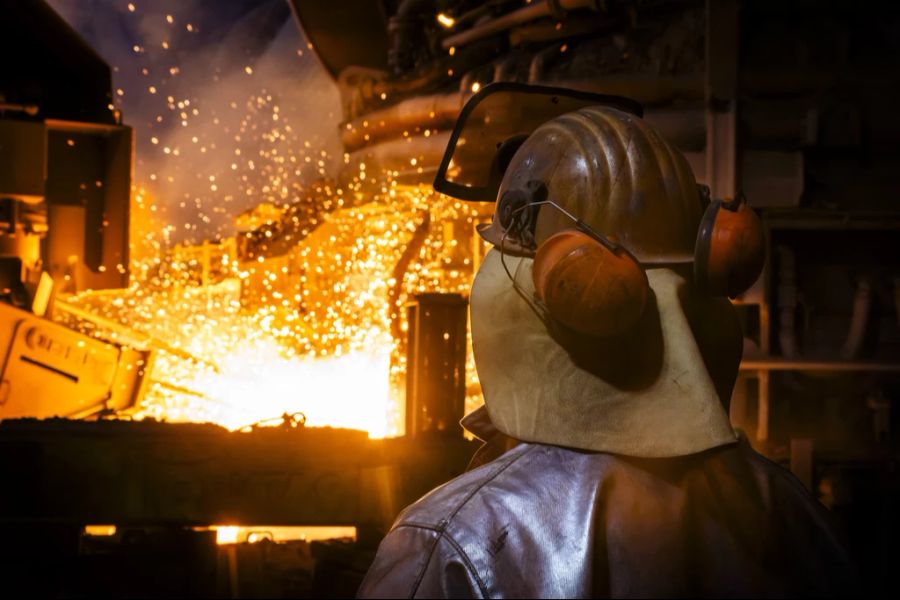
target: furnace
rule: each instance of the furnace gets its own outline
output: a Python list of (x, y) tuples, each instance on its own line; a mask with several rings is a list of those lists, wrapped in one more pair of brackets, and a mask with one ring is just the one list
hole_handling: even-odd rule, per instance
[(524, 0), (488, 1), (348, 0), (339, 6), (299, 0), (221, 0), (215, 8), (106, 0), (91, 3), (96, 20), (67, 0), (0, 1), (0, 482), (0, 589), (59, 595), (347, 596), (355, 592), (382, 538), (404, 506), (464, 472), (480, 443), (464, 435), (458, 421), (485, 401), (474, 362), (468, 310), (472, 283), (490, 248), (477, 231), (490, 224), (502, 172), (529, 131), (549, 119), (540, 101), (576, 110), (616, 95), (679, 151), (712, 200), (743, 197), (762, 223), (766, 261), (757, 283), (733, 299), (743, 331), (743, 361), (729, 408), (731, 424), (757, 451), (788, 468), (835, 515), (870, 593), (896, 593), (897, 414), (900, 366), (900, 213), (896, 204), (900, 15), (891, 4), (813, 6), (803, 2)]

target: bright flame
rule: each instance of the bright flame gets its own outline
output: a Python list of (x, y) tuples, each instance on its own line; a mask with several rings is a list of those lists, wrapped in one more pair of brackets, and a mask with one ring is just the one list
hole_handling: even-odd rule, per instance
[[(54, 317), (103, 339), (156, 350), (153, 365), (144, 365), (149, 386), (133, 417), (173, 421), (209, 421), (235, 430), (262, 421), (276, 425), (280, 416), (303, 412), (308, 424), (356, 428), (378, 437), (402, 434), (404, 377), (406, 366), (406, 304), (416, 292), (467, 293), (486, 246), (475, 233), (475, 224), (489, 220), (491, 208), (460, 202), (421, 188), (403, 187), (376, 163), (360, 164), (350, 183), (327, 179), (328, 153), (302, 137), (307, 127), (291, 120), (271, 92), (250, 90), (228, 104), (241, 118), (227, 147), (211, 145), (205, 132), (221, 125), (204, 98), (171, 96), (164, 80), (147, 80), (139, 90), (161, 109), (155, 123), (171, 122), (188, 128), (187, 138), (164, 128), (147, 131), (155, 158), (169, 168), (148, 174), (155, 191), (167, 194), (180, 165), (208, 164), (201, 155), (214, 152), (222, 158), (190, 175), (197, 177), (196, 218), (169, 223), (147, 189), (136, 185), (131, 216), (131, 287), (126, 290), (83, 293), (63, 298), (83, 316), (57, 311)], [(242, 233), (211, 243), (173, 247), (169, 238), (194, 230), (220, 212), (231, 216)], [(467, 356), (467, 402), (470, 408), (481, 401), (471, 353)], [(227, 206), (236, 196), (252, 198), (257, 207), (236, 216)], [(322, 180), (305, 183), (302, 165), (309, 165)], [(256, 70), (248, 65), (238, 69), (244, 87)], [(437, 20), (447, 28), (455, 26), (454, 18), (442, 13)], [(422, 171), (422, 157), (410, 157), (410, 164)], [(180, 72), (179, 67), (167, 65), (169, 75)], [(234, 172), (241, 177), (229, 180), (224, 174)]]
[[(391, 400), (389, 390), (389, 349), (380, 353), (359, 352), (338, 357), (316, 358), (299, 357), (284, 358), (275, 342), (271, 341), (251, 348), (238, 349), (219, 363), (220, 373), (206, 370), (196, 378), (184, 381), (184, 387), (201, 393), (215, 401), (209, 404), (203, 418), (231, 429), (236, 429), (297, 411), (303, 411), (308, 425), (344, 427), (368, 431), (371, 437), (383, 437), (391, 433)], [(195, 421), (198, 410), (194, 407), (181, 418)], [(167, 411), (167, 417), (179, 419), (174, 411)]]
[(437, 16), (437, 22), (445, 28), (452, 28), (455, 24), (455, 19), (444, 13), (439, 13)]
[[(177, 248), (166, 258), (150, 257), (151, 268), (135, 265), (136, 283), (126, 291), (87, 292), (66, 300), (83, 311), (126, 326), (125, 332), (92, 330), (96, 336), (130, 344), (137, 338), (158, 351), (149, 373), (150, 386), (135, 417), (174, 421), (213, 422), (234, 430), (262, 422), (274, 426), (284, 414), (304, 413), (308, 425), (354, 428), (378, 437), (402, 434), (402, 393), (405, 370), (405, 303), (412, 293), (437, 291), (467, 293), (484, 247), (473, 231), (476, 222), (485, 219), (477, 207), (430, 193), (404, 191), (365, 205), (334, 211), (285, 255), (236, 261), (234, 241)], [(473, 364), (467, 364), (470, 389), (478, 389)], [(396, 264), (413, 249), (409, 266), (399, 273)], [(470, 407), (481, 400), (476, 391), (469, 398)], [(263, 247), (275, 236), (261, 236)]]
[(240, 531), (240, 527), (236, 526), (218, 526), (213, 528), (216, 532), (217, 544), (232, 544), (237, 543)]

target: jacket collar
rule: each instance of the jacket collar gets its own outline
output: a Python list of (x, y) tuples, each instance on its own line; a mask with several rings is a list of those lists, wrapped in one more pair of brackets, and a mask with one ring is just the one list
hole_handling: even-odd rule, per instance
[(463, 428), (480, 440), (486, 442), (496, 435), (498, 432), (491, 419), (484, 405), (464, 416), (460, 422)]

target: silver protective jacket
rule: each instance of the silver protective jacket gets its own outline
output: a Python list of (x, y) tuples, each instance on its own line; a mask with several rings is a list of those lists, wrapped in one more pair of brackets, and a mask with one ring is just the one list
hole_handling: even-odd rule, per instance
[(382, 543), (359, 592), (359, 597), (463, 598), (708, 597), (844, 596), (853, 593), (853, 574), (845, 552), (829, 525), (829, 513), (792, 474), (753, 451), (745, 441), (685, 457), (640, 459), (523, 442), (495, 459), (440, 487), (404, 511)]

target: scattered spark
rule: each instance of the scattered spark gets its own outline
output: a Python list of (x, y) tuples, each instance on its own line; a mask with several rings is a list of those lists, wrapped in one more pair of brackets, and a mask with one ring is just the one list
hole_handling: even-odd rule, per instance
[[(376, 164), (359, 163), (351, 182), (339, 187), (333, 182), (310, 184), (301, 178), (305, 168), (325, 176), (327, 166), (336, 160), (351, 165), (349, 153), (331, 157), (311, 138), (302, 137), (306, 124), (291, 121), (291, 110), (282, 111), (272, 95), (263, 90), (226, 100), (229, 118), (219, 122), (214, 106), (169, 95), (155, 122), (186, 127), (186, 137), (165, 136), (155, 124), (151, 144), (162, 147), (164, 164), (192, 165), (203, 153), (225, 158), (212, 172), (163, 170), (143, 175), (162, 190), (176, 178), (195, 182), (191, 191), (158, 204), (140, 184), (135, 189), (134, 211), (158, 219), (145, 235), (132, 238), (132, 246), (148, 249), (130, 263), (131, 286), (121, 292), (97, 294), (86, 292), (67, 298), (99, 315), (164, 342), (148, 372), (149, 390), (133, 417), (183, 421), (209, 421), (236, 428), (285, 413), (304, 412), (310, 424), (355, 427), (378, 437), (402, 433), (401, 399), (405, 372), (405, 303), (416, 293), (431, 291), (467, 293), (484, 246), (473, 234), (475, 222), (488, 218), (483, 207), (441, 196), (425, 188), (397, 187), (397, 172), (381, 172)], [(196, 235), (218, 215), (228, 214), (230, 202), (246, 197), (258, 206), (237, 218), (251, 220), (252, 227), (239, 227), (240, 234), (194, 245), (172, 243), (175, 236)], [(402, 278), (397, 277), (396, 266), (420, 228), (426, 236)], [(201, 136), (198, 121), (229, 130), (229, 143)], [(165, 224), (165, 206), (179, 206), (194, 217)], [(470, 355), (467, 364), (468, 389), (478, 389)], [(158, 95), (164, 79), (145, 88), (152, 95)], [(472, 392), (466, 402), (478, 403), (481, 395)], [(410, 165), (421, 170), (420, 159), (410, 158)], [(179, 74), (178, 65), (168, 67), (169, 76)], [(94, 328), (93, 335), (111, 336)]]

